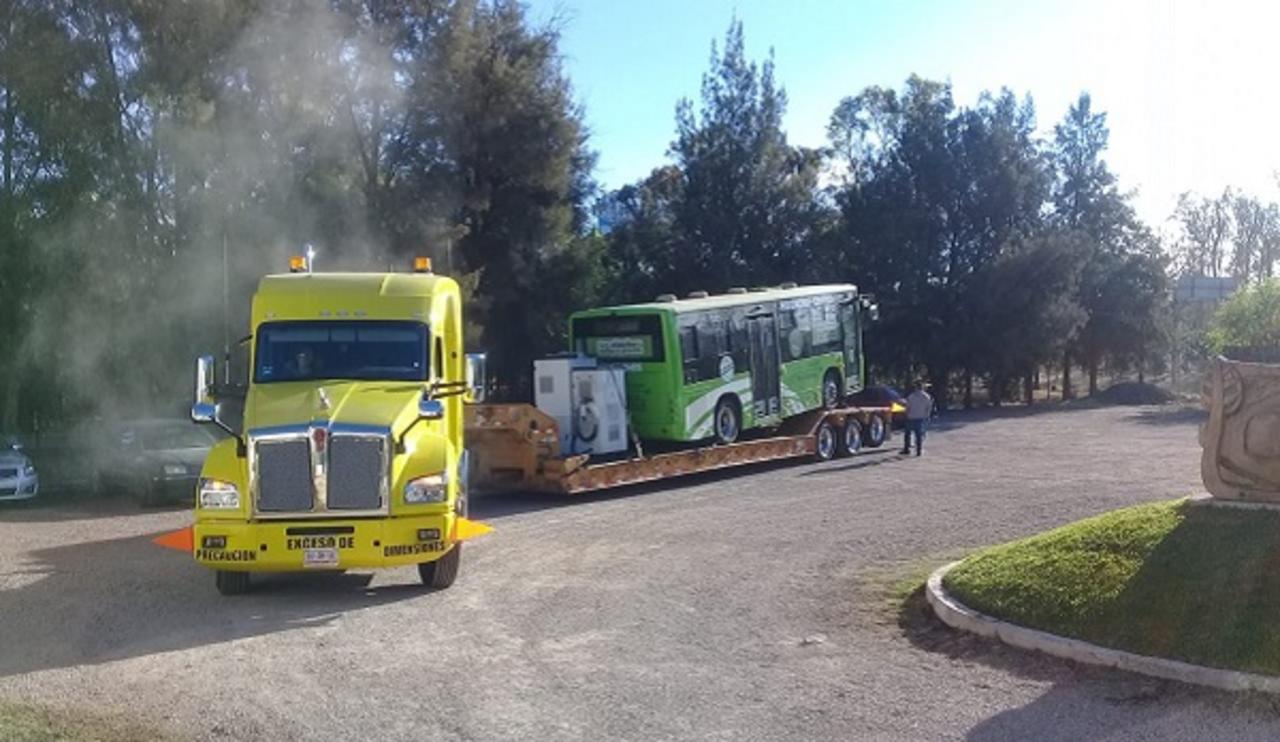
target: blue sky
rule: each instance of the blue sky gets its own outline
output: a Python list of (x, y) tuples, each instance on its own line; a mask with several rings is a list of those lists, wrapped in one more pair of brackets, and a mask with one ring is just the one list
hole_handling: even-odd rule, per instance
[(951, 81), (958, 104), (971, 105), (982, 90), (1008, 87), (1035, 100), (1040, 127), (1046, 135), (1082, 89), (1091, 92), (1096, 107), (1107, 112), (1111, 131), (1110, 163), (1125, 189), (1136, 190), (1138, 212), (1153, 226), (1162, 227), (1180, 191), (1218, 192), (1228, 184), (1268, 199), (1280, 199), (1273, 172), (1280, 168), (1280, 92), (1273, 77), (1280, 71), (1280, 4), (1239, 2), (1156, 2), (1151, 0), (987, 2), (803, 0), (534, 0), (530, 5), (534, 19), (562, 18), (565, 64), (592, 131), (592, 145), (599, 153), (597, 176), (607, 188), (633, 181), (664, 161), (674, 130), (674, 106), (680, 96), (697, 97), (701, 75), (707, 69), (711, 40), (720, 40), (735, 13), (744, 23), (748, 55), (761, 60), (774, 48), (777, 76), (790, 97), (786, 125), (792, 143), (822, 145), (827, 117), (840, 99), (870, 85), (899, 87), (910, 73)]

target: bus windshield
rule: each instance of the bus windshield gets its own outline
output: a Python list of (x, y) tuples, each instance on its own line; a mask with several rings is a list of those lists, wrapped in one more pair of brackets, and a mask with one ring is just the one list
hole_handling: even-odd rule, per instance
[(419, 381), (428, 379), (428, 333), (426, 324), (410, 321), (290, 321), (263, 323), (256, 335), (254, 383), (317, 380), (321, 379)]
[(647, 315), (636, 315), (574, 318), (572, 326), (575, 350), (598, 360), (608, 362), (660, 362), (664, 360), (661, 319), (657, 314)]

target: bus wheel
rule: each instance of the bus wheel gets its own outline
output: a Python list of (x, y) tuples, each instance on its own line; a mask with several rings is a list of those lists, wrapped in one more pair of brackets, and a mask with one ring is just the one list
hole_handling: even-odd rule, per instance
[(455, 581), (459, 573), (462, 543), (458, 542), (446, 555), (435, 561), (418, 564), (419, 575), (424, 585), (432, 589), (440, 590), (450, 587)]
[(835, 427), (829, 420), (823, 420), (819, 424), (815, 434), (815, 458), (821, 462), (829, 461), (835, 457), (838, 447), (838, 438)]
[(219, 593), (225, 596), (239, 595), (247, 592), (250, 585), (250, 574), (246, 572), (239, 572), (220, 570), (215, 572), (215, 584)]
[(717, 403), (714, 414), (714, 428), (715, 438), (718, 443), (726, 444), (735, 443), (741, 431), (741, 414), (740, 409), (734, 398), (727, 396), (720, 399)]
[(838, 406), (841, 396), (841, 386), (839, 377), (835, 369), (830, 369), (826, 373), (823, 379), (822, 388), (822, 404), (825, 409), (833, 409)]
[(869, 416), (863, 435), (863, 442), (867, 447), (874, 448), (880, 447), (886, 441), (886, 429), (884, 418), (878, 414), (874, 414)]
[(854, 416), (849, 416), (845, 422), (842, 440), (843, 445), (842, 450), (844, 455), (851, 456), (857, 455), (861, 450), (863, 443), (863, 432), (861, 423)]

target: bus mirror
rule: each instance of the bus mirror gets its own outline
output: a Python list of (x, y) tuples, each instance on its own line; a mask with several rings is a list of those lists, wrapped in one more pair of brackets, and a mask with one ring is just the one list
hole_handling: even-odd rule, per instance
[(485, 401), (487, 384), (487, 356), (483, 353), (472, 353), (466, 355), (466, 378), (468, 390), (468, 401), (479, 403)]
[(878, 304), (871, 304), (868, 310), (868, 314), (870, 321), (875, 322), (879, 321), (880, 316)]

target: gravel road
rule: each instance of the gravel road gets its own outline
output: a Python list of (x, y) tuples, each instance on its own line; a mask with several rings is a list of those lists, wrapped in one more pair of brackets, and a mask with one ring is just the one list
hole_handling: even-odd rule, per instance
[(149, 545), (150, 536), (185, 525), (187, 513), (28, 508), (0, 510), (0, 698), (75, 705), (125, 713), (199, 739), (530, 739), (906, 740), (1280, 739), (1280, 702), (1195, 689), (1046, 659), (959, 635), (890, 602), (893, 583), (974, 549), (1123, 505), (1190, 494), (1198, 485), (1197, 416), (1169, 408), (1084, 408), (956, 415), (932, 430), (923, 459), (884, 450), (826, 464), (777, 465), (592, 498), (492, 497), (473, 503), (473, 513), (497, 530), (466, 547), (462, 578), (447, 592), (425, 593), (412, 570), (269, 577), (250, 595), (226, 599), (215, 593), (210, 575), (179, 554)]

